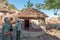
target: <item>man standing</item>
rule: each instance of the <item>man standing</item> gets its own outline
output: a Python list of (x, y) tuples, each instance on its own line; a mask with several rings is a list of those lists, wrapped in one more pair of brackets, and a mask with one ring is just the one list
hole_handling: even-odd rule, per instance
[(11, 34), (10, 29), (9, 23), (9, 19), (7, 17), (4, 19), (4, 23), (2, 27), (2, 40), (11, 40), (10, 35)]
[(21, 30), (21, 23), (18, 19), (16, 22), (16, 40), (20, 40)]
[(10, 34), (11, 40), (13, 40), (13, 27), (11, 21), (14, 19), (10, 18), (10, 24), (9, 22), (10, 28), (10, 32), (12, 32), (12, 34)]

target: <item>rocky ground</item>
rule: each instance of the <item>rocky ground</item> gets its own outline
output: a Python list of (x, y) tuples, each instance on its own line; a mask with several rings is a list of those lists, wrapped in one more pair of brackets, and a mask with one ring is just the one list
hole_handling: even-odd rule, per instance
[[(22, 40), (60, 40), (60, 39), (55, 36), (51, 36), (51, 35), (46, 34), (38, 37), (24, 37), (20, 39)], [(1, 40), (1, 33), (0, 35), (0, 40)], [(15, 39), (14, 38), (14, 40), (15, 40)]]
[[(21, 40), (60, 40), (59, 36), (60, 37), (60, 31), (56, 31), (55, 34), (53, 33), (53, 34), (51, 32), (45, 32), (45, 34), (37, 37), (22, 37)], [(1, 40), (1, 37), (2, 37), (1, 28), (0, 28), (0, 40)], [(15, 40), (15, 31), (14, 34), (13, 34), (14, 36), (13, 37), (14, 39)], [(52, 34), (52, 35), (51, 34)], [(54, 34), (54, 35), (53, 34)]]

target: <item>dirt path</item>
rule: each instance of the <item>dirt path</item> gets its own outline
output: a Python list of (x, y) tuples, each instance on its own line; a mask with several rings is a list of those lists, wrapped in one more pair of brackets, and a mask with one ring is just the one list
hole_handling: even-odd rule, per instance
[[(21, 40), (60, 40), (58, 37), (54, 36), (45, 33), (46, 34), (38, 37), (22, 37)], [(60, 35), (60, 32), (58, 31), (58, 32), (57, 31), (55, 35), (58, 35), (60, 37), (59, 35)], [(0, 34), (0, 40), (1, 40), (2, 34)], [(14, 34), (14, 40), (15, 40), (15, 34)], [(1, 33), (1, 29), (0, 29), (0, 33)], [(15, 32), (14, 32), (15, 33)], [(59, 32), (59, 33), (58, 32)]]

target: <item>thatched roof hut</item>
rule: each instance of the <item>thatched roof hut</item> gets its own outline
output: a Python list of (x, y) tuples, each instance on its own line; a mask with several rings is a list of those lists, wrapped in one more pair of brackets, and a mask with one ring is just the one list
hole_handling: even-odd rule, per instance
[(30, 7), (31, 8), (23, 9), (20, 14), (20, 18), (39, 18), (37, 17), (42, 18), (49, 17), (47, 15), (40, 11), (34, 8)]
[(3, 19), (6, 17), (10, 18), (8, 19), (12, 18), (13, 20), (10, 22), (15, 23), (15, 19), (14, 14), (8, 14), (6, 15), (5, 15)]
[(0, 20), (1, 18), (0, 23), (3, 23), (4, 21), (5, 16), (6, 17), (10, 18), (11, 16), (13, 19), (12, 23), (13, 22), (15, 22), (15, 20), (14, 13), (10, 11), (6, 8), (4, 7), (0, 7)]
[(9, 10), (5, 8), (3, 8), (5, 7), (0, 7), (0, 12), (7, 12)]
[[(40, 25), (39, 27), (40, 24), (45, 24), (45, 18), (48, 17), (46, 14), (41, 11), (38, 10), (32, 7), (24, 9), (19, 13), (17, 14), (19, 14), (19, 18), (22, 19), (22, 30), (28, 30), (29, 29), (31, 31), (40, 31), (40, 27), (39, 29)], [(36, 28), (36, 29), (35, 30), (35, 28)]]

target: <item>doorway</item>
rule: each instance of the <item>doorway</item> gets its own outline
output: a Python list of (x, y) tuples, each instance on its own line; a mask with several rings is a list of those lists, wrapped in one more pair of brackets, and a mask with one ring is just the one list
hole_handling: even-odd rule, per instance
[(25, 21), (24, 23), (25, 29), (24, 27), (25, 30), (29, 30), (29, 20), (23, 20)]

